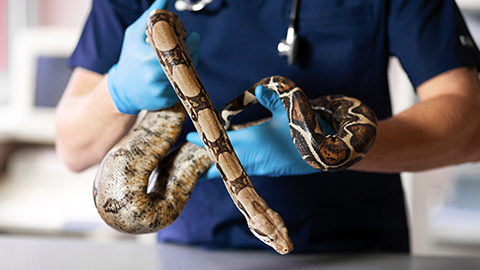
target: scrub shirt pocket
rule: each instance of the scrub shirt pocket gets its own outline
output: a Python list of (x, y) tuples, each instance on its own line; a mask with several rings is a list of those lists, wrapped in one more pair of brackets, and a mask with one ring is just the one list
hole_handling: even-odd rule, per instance
[(342, 91), (359, 88), (355, 86), (363, 80), (362, 76), (369, 76), (375, 73), (372, 59), (379, 46), (383, 46), (377, 36), (379, 32), (374, 17), (374, 9), (372, 3), (368, 1), (354, 1), (355, 3), (342, 3), (343, 5), (332, 3), (328, 6), (322, 6), (317, 1), (305, 1), (304, 5), (300, 7), (298, 17), (298, 35), (305, 40), (305, 47), (299, 49), (301, 55), (308, 59), (312, 66), (320, 71), (316, 79), (322, 83), (322, 87), (326, 92)]
[(299, 25), (300, 31), (309, 32), (313, 32), (322, 31), (326, 28), (336, 28), (334, 29), (348, 28), (365, 25), (373, 19), (372, 3), (366, 2), (352, 6), (333, 6), (325, 7), (317, 6), (316, 2), (312, 1), (307, 5), (302, 6), (299, 12)]

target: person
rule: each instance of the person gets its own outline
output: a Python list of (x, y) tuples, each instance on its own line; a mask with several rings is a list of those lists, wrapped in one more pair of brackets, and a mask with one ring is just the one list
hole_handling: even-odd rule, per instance
[[(424, 170), (454, 164), (477, 161), (480, 157), (480, 115), (477, 111), (480, 105), (480, 86), (477, 69), (480, 65), (480, 54), (453, 0), (432, 1), (336, 0), (303, 0), (299, 2), (296, 29), (300, 42), (297, 62), (291, 65), (278, 55), (277, 45), (286, 35), (292, 2), (288, 0), (243, 1), (215, 0), (200, 11), (175, 11), (174, 1), (122, 0), (111, 1), (93, 0), (92, 9), (77, 47), (68, 62), (75, 70), (58, 107), (56, 117), (56, 151), (70, 169), (80, 171), (100, 162), (109, 149), (130, 130), (141, 110), (156, 110), (170, 106), (177, 100), (151, 48), (145, 42), (145, 22), (152, 9), (164, 8), (174, 12), (180, 17), (190, 34), (185, 41), (200, 76), (217, 109), (262, 78), (272, 75), (281, 75), (295, 81), (310, 98), (331, 94), (342, 94), (360, 99), (373, 109), (379, 121), (376, 143), (364, 159), (347, 170), (333, 173), (315, 173), (298, 161), (299, 156), (288, 152), (291, 138), (272, 139), (272, 134), (285, 134), (289, 125), (276, 125), (284, 121), (285, 113), (278, 112), (278, 98), (263, 88), (257, 89), (256, 95), (264, 107), (248, 110), (236, 117), (235, 121), (246, 122), (275, 113), (271, 121), (261, 125), (229, 133), (233, 146), (258, 192), (273, 209), (282, 215), (297, 252), (341, 252), (364, 251), (409, 252), (409, 238), (404, 199), (399, 172)], [(269, 248), (251, 234), (242, 215), (235, 207), (214, 169), (210, 169), (196, 186), (183, 212), (173, 224), (158, 233), (158, 241), (198, 245), (209, 248)], [(393, 55), (397, 57), (406, 71), (419, 97), (419, 102), (396, 116), (391, 115), (387, 75), (388, 60)], [(194, 131), (190, 121), (185, 127), (179, 143), (184, 142), (187, 133)], [(195, 142), (195, 133), (190, 133), (189, 139)]]

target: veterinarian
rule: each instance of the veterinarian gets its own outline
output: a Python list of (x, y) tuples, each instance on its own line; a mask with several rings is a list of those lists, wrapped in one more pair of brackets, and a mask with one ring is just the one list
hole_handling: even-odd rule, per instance
[[(239, 123), (268, 116), (270, 111), (276, 112), (273, 119), (262, 125), (230, 133), (232, 143), (255, 187), (271, 208), (282, 215), (297, 252), (334, 252), (369, 251), (409, 252), (409, 238), (404, 198), (399, 173), (403, 171), (416, 171), (480, 160), (480, 112), (480, 86), (477, 69), (480, 65), (480, 54), (453, 0), (367, 0), (300, 0), (295, 8), (292, 0), (217, 0), (179, 3), (176, 10), (176, 1), (122, 0), (93, 0), (92, 9), (77, 47), (68, 62), (74, 69), (70, 82), (58, 107), (56, 121), (57, 151), (70, 170), (81, 171), (100, 162), (110, 148), (130, 130), (141, 110), (157, 110), (170, 106), (178, 100), (166, 78), (151, 47), (145, 41), (145, 25), (150, 10), (164, 8), (176, 13), (186, 26), (189, 36), (185, 41), (200, 77), (218, 109), (264, 77), (278, 74), (291, 79), (311, 98), (332, 94), (342, 94), (360, 99), (373, 109), (379, 121), (376, 143), (365, 159), (345, 171), (332, 173), (316, 172), (305, 164), (298, 154), (294, 153), (284, 113), (278, 110), (278, 98), (265, 89), (258, 97), (264, 107), (248, 110), (234, 119)], [(202, 177), (180, 217), (169, 227), (158, 233), (158, 240), (214, 248), (270, 248), (251, 235), (243, 216), (235, 207), (213, 167)], [(419, 102), (400, 114), (392, 117), (387, 77), (387, 67), (390, 56), (397, 56), (418, 94)], [(197, 142), (192, 124), (187, 122), (180, 144), (189, 132), (189, 140)], [(272, 134), (288, 134), (272, 139)]]

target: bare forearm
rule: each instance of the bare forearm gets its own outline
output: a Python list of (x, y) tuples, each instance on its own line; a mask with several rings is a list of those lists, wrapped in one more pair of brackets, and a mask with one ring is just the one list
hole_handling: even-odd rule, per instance
[(402, 114), (380, 122), (377, 140), (374, 147), (364, 160), (352, 169), (382, 172), (419, 171), (454, 164), (477, 160), (476, 152), (474, 128), (467, 125), (471, 123), (479, 123), (480, 119), (476, 116), (462, 116), (462, 112), (453, 112), (448, 108), (454, 100), (440, 100), (430, 102), (429, 106), (442, 106), (441, 114), (429, 114), (427, 108), (423, 108), (425, 104), (420, 104)]
[[(413, 106), (401, 114), (380, 122), (376, 143), (369, 154), (360, 162), (351, 169), (366, 171), (387, 172), (418, 171), (467, 162), (480, 160), (480, 143), (477, 135), (480, 131), (480, 113), (477, 112), (480, 105), (478, 80), (473, 88), (458, 93), (446, 91), (440, 95), (429, 96), (423, 93), (423, 101)], [(462, 88), (471, 86), (459, 84)], [(471, 77), (475, 79), (476, 73)]]
[[(110, 99), (106, 84), (106, 79), (104, 76), (98, 77), (90, 77), (91, 74), (86, 74), (86, 78), (84, 71), (75, 71), (69, 87), (74, 89), (68, 89), (61, 101), (57, 109), (56, 116), (56, 144), (57, 152), (68, 167), (75, 171), (80, 171), (100, 162), (109, 149), (125, 135), (134, 123), (136, 117), (119, 113)], [(81, 83), (77, 82), (76, 80), (85, 80)]]

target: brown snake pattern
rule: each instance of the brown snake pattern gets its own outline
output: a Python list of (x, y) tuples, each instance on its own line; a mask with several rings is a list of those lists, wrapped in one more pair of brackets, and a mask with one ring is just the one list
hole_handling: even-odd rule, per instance
[[(333, 171), (344, 170), (361, 160), (372, 147), (376, 137), (377, 119), (373, 111), (359, 100), (341, 95), (327, 96), (309, 100), (300, 88), (290, 79), (279, 76), (273, 76), (262, 79), (243, 94), (223, 107), (221, 111), (221, 119), (227, 130), (230, 125), (230, 119), (244, 109), (258, 102), (255, 96), (255, 89), (257, 85), (262, 85), (276, 92), (280, 98), (287, 112), (291, 134), (294, 144), (304, 160), (313, 168), (324, 171)], [(327, 121), (338, 132), (334, 135), (327, 135), (323, 133), (320, 125), (315, 115), (318, 115)]]
[[(376, 117), (370, 109), (357, 100), (341, 96), (326, 97), (311, 101), (313, 110), (311, 110), (307, 99), (296, 85), (286, 78), (275, 76), (264, 79), (222, 109), (222, 120), (218, 115), (190, 59), (183, 41), (186, 36), (185, 28), (176, 15), (164, 10), (155, 10), (151, 15), (147, 28), (147, 36), (159, 59), (182, 104), (177, 103), (172, 107), (156, 112), (148, 112), (135, 128), (107, 154), (101, 164), (94, 181), (94, 199), (97, 210), (105, 222), (115, 229), (130, 233), (146, 233), (155, 232), (168, 226), (180, 215), (200, 175), (214, 163), (217, 167), (233, 201), (245, 218), (250, 229), (254, 235), (281, 254), (288, 254), (294, 248), (281, 216), (269, 208), (264, 200), (258, 195), (238, 159), (228, 139), (224, 126), (228, 127), (230, 118), (257, 101), (253, 93), (256, 85), (261, 84), (276, 91), (282, 100), (289, 116), (291, 133), (298, 150), (312, 167), (322, 170), (337, 170), (344, 169), (360, 160), (373, 145), (376, 131)], [(185, 121), (187, 111), (205, 145), (205, 149), (190, 143), (185, 144), (166, 156), (178, 137)], [(338, 132), (332, 136), (323, 134), (314, 113), (326, 118)]]

